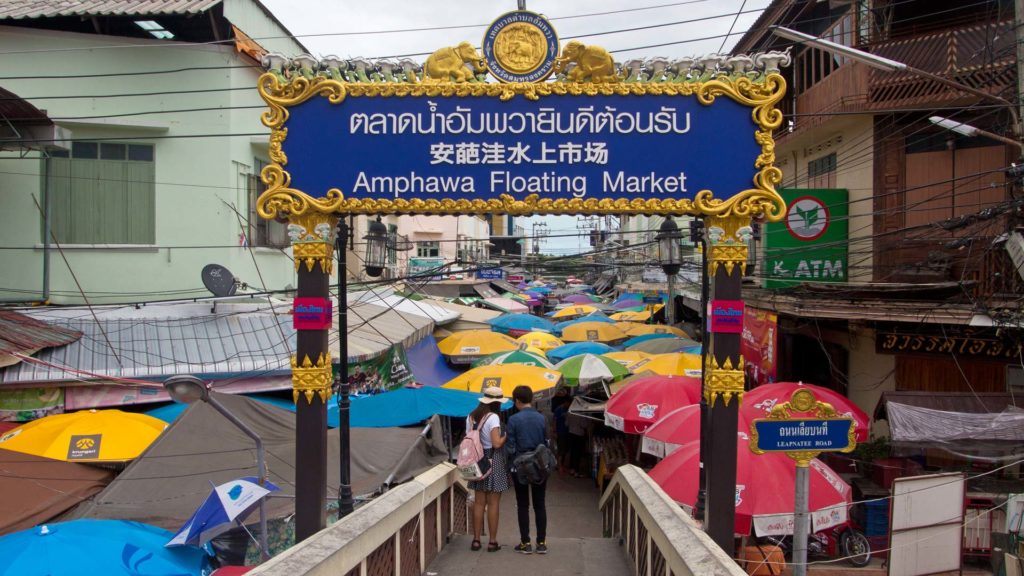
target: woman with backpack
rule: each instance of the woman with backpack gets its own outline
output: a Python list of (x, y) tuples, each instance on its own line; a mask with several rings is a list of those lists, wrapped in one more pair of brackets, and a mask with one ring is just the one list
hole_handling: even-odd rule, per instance
[(479, 430), (479, 439), (484, 451), (484, 457), (490, 461), (490, 472), (482, 479), (469, 481), (468, 487), (476, 492), (473, 507), (473, 526), (474, 538), (470, 548), (475, 551), (481, 549), (480, 539), (486, 510), (490, 540), (487, 548), (487, 552), (497, 552), (501, 547), (496, 540), (498, 531), (500, 501), (502, 493), (510, 488), (505, 452), (503, 448), (506, 438), (502, 430), (500, 412), (504, 397), (500, 387), (492, 386), (484, 389), (479, 405), (467, 416), (466, 432)]

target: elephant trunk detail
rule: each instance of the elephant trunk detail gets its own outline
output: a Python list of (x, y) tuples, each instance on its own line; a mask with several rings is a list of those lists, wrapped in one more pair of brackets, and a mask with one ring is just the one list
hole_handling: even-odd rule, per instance
[[(483, 73), (487, 71), (486, 61), (473, 47), (469, 42), (462, 42), (458, 46), (441, 48), (429, 56), (424, 67), (425, 77), (432, 82), (464, 82), (476, 80), (475, 73)], [(467, 62), (472, 66), (472, 70), (466, 66)]]

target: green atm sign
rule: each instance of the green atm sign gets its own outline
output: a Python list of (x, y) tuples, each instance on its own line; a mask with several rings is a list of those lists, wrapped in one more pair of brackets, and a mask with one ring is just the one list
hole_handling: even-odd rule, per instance
[(787, 214), (779, 223), (767, 223), (764, 248), (765, 264), (763, 272), (765, 288), (783, 288), (803, 282), (846, 282), (848, 269), (848, 192), (844, 189), (800, 189), (780, 191), (788, 208)]

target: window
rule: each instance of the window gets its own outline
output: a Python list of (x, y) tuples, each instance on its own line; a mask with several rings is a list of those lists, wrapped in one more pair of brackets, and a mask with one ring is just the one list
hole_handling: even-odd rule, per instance
[(387, 257), (386, 264), (391, 267), (394, 267), (397, 263), (398, 226), (394, 224), (388, 224)]
[(76, 141), (69, 150), (51, 154), (46, 184), (50, 199), (52, 233), (58, 242), (69, 244), (155, 244), (155, 183), (154, 146), (146, 144), (101, 143)]
[(807, 187), (813, 189), (828, 189), (837, 187), (836, 186), (837, 156), (835, 152), (830, 154), (808, 162), (808, 179)]
[(417, 257), (422, 258), (437, 258), (440, 254), (440, 247), (438, 241), (422, 241), (417, 243)]
[(287, 227), (286, 223), (261, 218), (256, 211), (256, 201), (265, 188), (259, 175), (268, 162), (256, 158), (254, 162), (255, 173), (248, 176), (248, 197), (249, 201), (248, 220), (248, 241), (255, 247), (283, 248), (289, 246), (290, 242), (287, 233)]

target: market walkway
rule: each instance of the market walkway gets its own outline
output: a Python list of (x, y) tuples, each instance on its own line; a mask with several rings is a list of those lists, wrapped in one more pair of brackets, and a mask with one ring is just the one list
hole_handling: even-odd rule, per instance
[[(575, 479), (561, 475), (551, 479), (547, 490), (548, 538), (549, 554), (527, 556), (514, 552), (512, 548), (519, 541), (514, 490), (503, 494), (499, 525), (498, 540), (504, 547), (496, 553), (486, 553), (487, 536), (483, 537), (484, 549), (476, 552), (470, 550), (472, 535), (456, 535), (428, 567), (426, 573), (441, 576), (528, 576), (542, 574), (556, 576), (580, 575), (595, 576), (618, 576), (631, 574), (633, 569), (625, 552), (618, 539), (602, 538), (602, 517), (598, 507), (599, 493), (591, 479)], [(531, 512), (531, 536), (535, 537), (534, 525)]]

